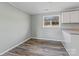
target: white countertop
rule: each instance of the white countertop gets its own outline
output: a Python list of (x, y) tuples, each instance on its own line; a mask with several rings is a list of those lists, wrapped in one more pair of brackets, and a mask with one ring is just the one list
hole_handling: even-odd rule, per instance
[(63, 29), (61, 30), (69, 33), (73, 35), (79, 35), (79, 29)]

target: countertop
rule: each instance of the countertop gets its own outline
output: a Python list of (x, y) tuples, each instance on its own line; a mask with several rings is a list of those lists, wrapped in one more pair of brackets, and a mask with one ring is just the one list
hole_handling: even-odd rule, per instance
[(79, 29), (63, 29), (61, 30), (69, 33), (73, 35), (79, 35)]

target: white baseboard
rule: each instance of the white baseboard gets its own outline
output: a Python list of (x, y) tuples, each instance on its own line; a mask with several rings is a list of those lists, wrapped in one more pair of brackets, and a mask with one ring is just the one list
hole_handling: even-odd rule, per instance
[(55, 40), (43, 38), (31, 37), (31, 38), (43, 40), (47, 40), (56, 41), (60, 41), (61, 43), (61, 40)]
[(2, 55), (16, 47), (25, 42), (29, 40), (31, 38), (29, 38), (25, 39), (25, 40), (21, 42), (16, 45), (15, 45), (1, 53), (0, 54), (1, 55)]

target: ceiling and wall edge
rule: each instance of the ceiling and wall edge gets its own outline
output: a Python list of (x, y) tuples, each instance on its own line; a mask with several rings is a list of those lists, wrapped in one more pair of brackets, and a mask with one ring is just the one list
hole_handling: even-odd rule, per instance
[(32, 15), (28, 13), (23, 11), (20, 9), (14, 6), (12, 3), (8, 2), (7, 1), (8, 4), (17, 9), (20, 11), (29, 15)]

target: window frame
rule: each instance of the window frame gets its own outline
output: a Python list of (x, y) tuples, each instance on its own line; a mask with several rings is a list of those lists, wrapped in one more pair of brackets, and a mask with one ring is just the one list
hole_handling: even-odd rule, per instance
[[(60, 15), (45, 15), (47, 16), (43, 16), (43, 28), (56, 28), (60, 27), (60, 24), (61, 24), (60, 21)], [(53, 26), (51, 24), (50, 26), (46, 26), (44, 25), (44, 21), (45, 17), (49, 17), (50, 16), (58, 16), (59, 18), (59, 22), (58, 20), (59, 24), (59, 25), (54, 26), (56, 25)]]

